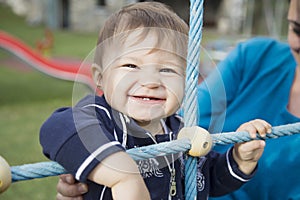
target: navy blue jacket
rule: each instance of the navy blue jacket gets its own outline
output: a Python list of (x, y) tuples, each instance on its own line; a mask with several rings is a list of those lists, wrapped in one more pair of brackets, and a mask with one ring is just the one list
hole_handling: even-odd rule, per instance
[[(50, 159), (59, 163), (69, 172), (73, 174), (78, 181), (86, 182), (89, 186), (89, 192), (84, 195), (85, 199), (112, 199), (110, 189), (87, 180), (89, 173), (104, 159), (113, 153), (137, 147), (144, 146), (176, 139), (177, 133), (182, 127), (182, 123), (179, 116), (173, 115), (161, 121), (166, 133), (154, 137), (149, 133), (137, 125), (134, 120), (111, 108), (107, 103), (104, 97), (94, 96), (89, 95), (80, 101), (77, 105), (72, 108), (63, 108), (56, 110), (48, 120), (42, 126), (40, 132), (40, 141), (43, 148), (43, 153)], [(198, 199), (206, 199), (210, 196), (218, 196), (226, 194), (237, 189), (250, 179), (253, 175), (247, 176), (240, 171), (232, 156), (232, 150), (230, 149), (224, 154), (220, 154), (212, 151), (206, 156), (198, 159), (197, 185), (198, 195)], [(169, 195), (171, 174), (170, 170), (175, 169), (176, 187), (176, 195), (171, 198), (176, 199), (184, 199), (184, 174), (183, 153), (177, 155), (162, 157), (158, 157), (136, 162), (138, 166), (151, 195), (151, 199), (168, 199)]]

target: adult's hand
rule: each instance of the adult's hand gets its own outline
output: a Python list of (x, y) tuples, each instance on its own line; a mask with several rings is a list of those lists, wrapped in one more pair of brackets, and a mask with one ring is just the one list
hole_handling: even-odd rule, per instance
[(57, 192), (56, 199), (59, 200), (82, 200), (83, 198), (83, 196), (82, 195), (88, 191), (88, 188), (86, 184), (76, 182), (74, 178), (71, 174), (64, 174), (59, 176), (59, 181), (57, 185)]

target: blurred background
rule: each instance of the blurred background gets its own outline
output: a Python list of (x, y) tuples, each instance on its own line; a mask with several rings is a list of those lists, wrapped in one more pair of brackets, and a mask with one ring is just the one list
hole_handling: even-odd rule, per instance
[[(62, 67), (61, 63), (76, 68), (94, 48), (97, 40), (98, 32), (107, 17), (122, 6), (138, 1), (131, 0), (0, 0), (0, 147), (0, 155), (6, 159), (11, 166), (46, 161), (39, 143), (39, 128), (44, 121), (57, 107), (72, 106), (73, 82), (65, 79), (71, 79), (44, 70), (39, 67), (39, 62), (45, 65), (49, 63), (56, 67)], [(288, 1), (276, 0), (206, 0), (204, 4), (204, 23), (200, 72), (204, 78), (217, 63), (234, 47), (237, 42), (259, 35), (271, 37), (286, 41), (287, 24), (286, 20)], [(0, 199), (6, 200), (19, 199), (34, 199), (42, 200), (55, 199), (57, 177), (46, 178), (14, 183), (6, 192), (0, 195)], [(189, 0), (160, 0), (172, 7), (184, 20), (188, 22), (189, 16)], [(85, 84), (81, 84), (83, 88), (89, 88)]]

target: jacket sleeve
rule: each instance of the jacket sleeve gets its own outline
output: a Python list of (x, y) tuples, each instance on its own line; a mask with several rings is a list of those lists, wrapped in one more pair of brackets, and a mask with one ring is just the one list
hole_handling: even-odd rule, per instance
[(232, 155), (233, 148), (231, 148), (224, 154), (220, 154), (216, 152), (212, 151), (209, 155), (210, 160), (208, 164), (210, 169), (210, 196), (215, 197), (224, 195), (234, 191), (240, 188), (244, 184), (248, 182), (255, 175), (257, 168), (249, 175), (247, 175), (240, 171), (237, 164), (233, 158), (233, 153)]
[(107, 126), (107, 122), (102, 119), (108, 118), (104, 112), (98, 111), (93, 107), (83, 108), (73, 107), (75, 108), (62, 108), (56, 111), (45, 121), (40, 130), (40, 142), (42, 146), (44, 154), (50, 159), (59, 163), (70, 173), (74, 175), (77, 180), (85, 182), (89, 174), (101, 161), (113, 153), (120, 151), (125, 151), (119, 142), (114, 139), (113, 134), (114, 128)]
[(224, 60), (220, 62), (216, 68), (204, 79), (198, 87), (198, 104), (199, 112), (198, 125), (207, 129), (211, 133), (217, 133), (221, 131), (223, 127), (223, 123), (226, 119), (226, 112), (227, 106), (238, 94), (238, 89), (242, 79), (244, 62), (243, 57), (241, 44), (239, 44)]

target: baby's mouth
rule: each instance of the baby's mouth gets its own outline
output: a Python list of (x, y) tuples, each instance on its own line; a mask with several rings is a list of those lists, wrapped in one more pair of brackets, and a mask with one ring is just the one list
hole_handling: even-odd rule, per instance
[(146, 101), (155, 100), (162, 100), (162, 99), (150, 97), (141, 97), (143, 101), (144, 100)]
[(131, 96), (133, 99), (143, 101), (149, 101), (150, 103), (150, 101), (154, 102), (161, 101), (165, 101), (165, 99), (163, 98), (154, 97), (144, 96)]

